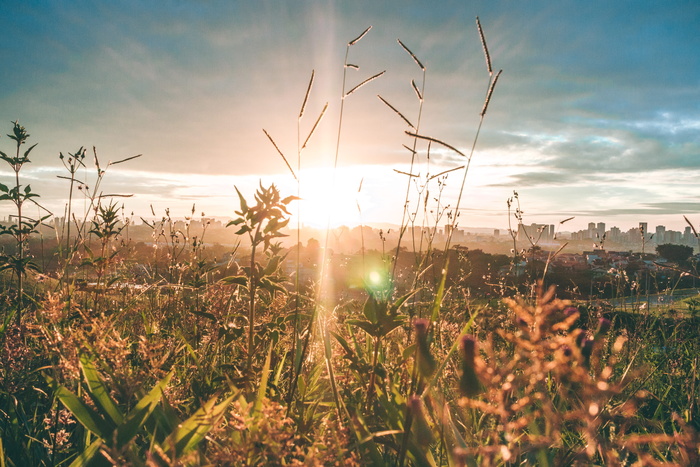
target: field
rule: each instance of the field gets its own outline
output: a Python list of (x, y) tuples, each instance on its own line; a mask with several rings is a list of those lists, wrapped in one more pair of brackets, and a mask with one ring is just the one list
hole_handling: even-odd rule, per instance
[[(99, 186), (114, 164), (135, 163), (134, 157), (103, 165), (85, 149), (59, 156), (66, 169), (67, 203), (62, 223), (49, 216), (29, 217), (41, 203), (40, 193), (23, 181), (21, 171), (33, 149), (26, 129), (15, 121), (8, 137), (15, 143), (0, 155), (15, 177), (0, 184), (0, 201), (14, 210), (11, 221), (2, 225), (0, 363), (0, 466), (187, 465), (697, 465), (700, 461), (700, 412), (698, 408), (700, 343), (697, 291), (678, 298), (682, 305), (670, 306), (654, 294), (635, 292), (628, 278), (608, 300), (564, 299), (570, 292), (549, 285), (548, 260), (520, 275), (501, 272), (526, 260), (538, 248), (536, 239), (524, 252), (515, 247), (503, 265), (485, 265), (478, 288), (464, 281), (476, 274), (471, 258), (448, 241), (435, 243), (439, 225), (459, 226), (459, 211), (470, 163), (501, 72), (494, 72), (482, 28), (476, 21), (486, 60), (485, 98), (471, 151), (464, 151), (419, 131), (420, 114), (408, 117), (382, 98), (391, 116), (407, 123), (417, 173), (434, 145), (454, 152), (465, 164), (445, 172), (420, 176), (408, 172), (399, 241), (388, 243), (381, 231), (381, 249), (365, 248), (365, 238), (356, 254), (339, 259), (330, 255), (327, 238), (304, 245), (286, 236), (296, 212), (297, 196), (262, 181), (253, 199), (232, 191), (238, 201), (228, 224), (234, 248), (208, 244), (205, 225), (195, 211), (143, 219), (152, 233), (150, 242), (134, 243), (117, 195), (104, 195)], [(296, 161), (285, 156), (269, 133), (265, 132), (293, 176), (326, 108), (302, 130)], [(341, 141), (343, 105), (381, 76), (381, 72), (342, 90), (338, 137)], [(445, 205), (441, 197), (447, 177), (458, 178), (457, 206)], [(312, 73), (296, 124), (301, 128), (315, 79)], [(87, 186), (77, 174), (93, 160), (95, 179)], [(523, 219), (515, 196), (510, 203), (514, 233)], [(690, 263), (679, 263), (679, 277), (698, 276)], [(401, 48), (425, 76), (425, 67), (405, 44)], [(413, 80), (412, 85), (421, 110), (424, 88)], [(369, 32), (369, 28), (346, 45), (348, 53)], [(77, 199), (87, 200), (87, 211), (77, 212)]]

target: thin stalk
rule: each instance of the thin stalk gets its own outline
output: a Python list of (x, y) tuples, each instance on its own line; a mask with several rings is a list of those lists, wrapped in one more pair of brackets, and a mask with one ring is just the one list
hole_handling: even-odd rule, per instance
[(463, 178), (454, 212), (453, 220), (451, 226), (450, 233), (447, 238), (445, 244), (445, 253), (449, 250), (450, 243), (459, 217), (459, 210), (468, 172), (478, 139), (483, 122), (485, 116), (496, 84), (503, 70), (494, 75), (490, 56), (481, 24), (477, 16), (476, 21), (478, 30), (485, 56), (487, 68), (489, 75), (489, 82), (483, 106), (480, 112), (480, 119), (477, 129), (467, 161)]
[[(300, 220), (301, 212), (300, 203), (297, 203), (297, 229), (296, 262), (295, 287), (295, 307), (293, 329), (293, 334), (291, 355), (292, 360), (290, 382), (287, 398), (288, 410), (291, 408), (291, 403), (294, 396), (296, 381), (296, 359), (297, 343), (299, 332), (298, 328), (299, 322), (300, 298), (300, 251), (301, 245), (300, 234), (301, 224)], [(300, 187), (301, 181), (301, 153), (302, 149), (301, 142), (301, 122), (313, 83), (315, 73), (313, 70), (297, 121), (297, 174), (299, 174), (296, 180), (297, 184), (297, 198), (301, 199)]]
[(367, 396), (367, 407), (369, 411), (372, 398), (374, 394), (375, 390), (376, 372), (376, 368), (378, 360), (378, 356), (380, 347), (380, 338), (376, 337), (374, 345), (373, 352), (372, 368), (368, 387)]
[(256, 303), (255, 299), (256, 287), (256, 267), (255, 269), (256, 244), (254, 239), (258, 237), (261, 223), (257, 225), (255, 235), (250, 235), (251, 241), (250, 277), (249, 298), (249, 313), (248, 317), (249, 325), (248, 339), (247, 368), (248, 373), (250, 374), (252, 369), (253, 348), (254, 334), (254, 322), (256, 310)]
[[(408, 177), (404, 206), (399, 231), (399, 237), (398, 239), (392, 272), (392, 281), (395, 280), (396, 272), (402, 239), (407, 228), (406, 219), (408, 212), (410, 190), (412, 179)], [(424, 66), (422, 69), (422, 83), (420, 92), (419, 107), (416, 125), (415, 132), (419, 134), (423, 107), (426, 73)], [(409, 173), (412, 175), (415, 163), (416, 152), (418, 138), (414, 137), (411, 152), (411, 161)], [(420, 195), (417, 201), (420, 204)]]
[[(23, 276), (21, 266), (23, 264), (24, 252), (24, 241), (25, 241), (22, 224), (23, 219), (22, 212), (22, 203), (20, 190), (19, 173), (20, 166), (16, 166), (15, 171), (17, 197), (16, 204), (18, 216), (18, 240), (17, 244), (18, 250), (18, 264), (15, 270), (18, 280), (18, 298), (15, 318), (17, 327), (19, 328), (21, 323), (21, 315), (23, 300)], [(17, 141), (16, 160), (19, 160), (20, 148), (21, 142)]]

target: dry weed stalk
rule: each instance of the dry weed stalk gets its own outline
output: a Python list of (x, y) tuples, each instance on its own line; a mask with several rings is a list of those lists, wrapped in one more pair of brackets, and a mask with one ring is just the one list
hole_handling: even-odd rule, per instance
[(539, 291), (535, 306), (518, 299), (504, 299), (514, 317), (515, 331), (497, 330), (504, 343), (490, 337), (483, 345), (483, 357), (479, 355), (474, 338), (465, 335), (462, 340), (462, 373), (460, 385), (464, 397), (459, 400), (459, 405), (468, 411), (461, 413), (465, 420), (472, 420), (467, 429), (471, 435), (464, 438), (474, 440), (455, 452), (455, 458), (463, 465), (476, 461), (484, 465), (498, 465), (517, 461), (535, 462), (541, 465), (587, 464), (601, 462), (607, 465), (620, 465), (632, 463), (639, 465), (661, 464), (669, 459), (687, 465), (698, 460), (697, 433), (677, 419), (677, 423), (682, 429), (672, 435), (665, 434), (646, 424), (638, 415), (638, 409), (647, 395), (643, 390), (624, 398), (623, 392), (628, 382), (634, 375), (625, 371), (621, 375), (617, 356), (622, 350), (627, 338), (620, 336), (611, 343), (609, 319), (601, 318), (595, 332), (589, 333), (575, 326), (580, 314), (568, 301), (555, 298), (554, 287), (545, 292)]

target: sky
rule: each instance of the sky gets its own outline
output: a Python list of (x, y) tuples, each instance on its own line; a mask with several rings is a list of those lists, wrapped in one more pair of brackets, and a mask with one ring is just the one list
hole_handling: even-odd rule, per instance
[[(70, 185), (59, 156), (87, 148), (86, 168), (76, 174), (93, 191), (95, 187), (94, 147), (104, 174), (98, 192), (133, 196), (115, 198), (130, 216), (190, 215), (194, 204), (197, 215), (232, 217), (239, 205), (234, 186), (250, 197), (258, 184), (277, 184), (284, 196), (302, 194), (301, 215), (305, 224), (322, 226), (330, 214), (332, 224), (400, 223), (408, 191), (408, 212), (424, 212), (417, 193), (428, 194), (427, 220), (444, 224), (456, 206), (463, 179), (466, 183), (459, 204), (459, 226), (508, 228), (507, 200), (517, 191), (524, 223), (556, 223), (574, 216), (561, 230), (578, 230), (595, 221), (627, 230), (642, 222), (682, 231), (686, 216), (700, 226), (700, 3), (696, 1), (336, 1), (134, 1), (112, 2), (0, 1), (0, 150), (14, 154), (13, 141), (4, 136), (18, 119), (31, 135), (28, 145), (38, 143), (20, 178), (41, 196), (39, 203), (58, 217), (64, 213)], [(478, 134), (480, 115), (490, 80), (475, 19), (480, 17), (494, 71), (502, 70)], [(411, 128), (376, 96), (381, 95), (425, 136), (450, 144), (462, 155), (441, 144), (418, 140), (414, 168), (410, 164), (414, 139), (404, 133)], [(304, 151), (297, 151), (327, 102), (328, 107)], [(382, 70), (386, 73), (342, 99), (343, 93)], [(14, 172), (0, 165), (0, 184), (14, 184)], [(269, 133), (294, 170), (294, 176), (262, 130)], [(88, 204), (77, 191), (73, 212), (84, 212)], [(312, 72), (315, 76), (302, 119), (298, 119)], [(425, 67), (425, 74), (398, 42), (398, 38)], [(346, 45), (369, 26), (373, 28), (351, 48)], [(13, 212), (7, 202), (0, 204), (1, 218)], [(119, 164), (107, 165), (140, 153), (141, 157)], [(422, 108), (411, 82), (422, 91)]]

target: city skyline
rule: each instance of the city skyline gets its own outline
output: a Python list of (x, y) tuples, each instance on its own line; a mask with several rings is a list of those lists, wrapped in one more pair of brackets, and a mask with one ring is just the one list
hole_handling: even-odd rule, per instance
[[(697, 56), (700, 5), (679, 1), (626, 4), (603, 2), (440, 2), (356, 2), (306, 1), (288, 5), (277, 2), (142, 3), (61, 5), (39, 1), (14, 5), (5, 22), (7, 38), (0, 46), (4, 66), (0, 73), (1, 151), (11, 153), (10, 122), (18, 119), (38, 145), (22, 175), (54, 215), (62, 215), (68, 188), (58, 156), (84, 147), (91, 162), (93, 144), (102, 164), (141, 154), (141, 158), (106, 169), (103, 192), (135, 195), (117, 200), (137, 216), (161, 215), (167, 207), (177, 217), (188, 215), (192, 205), (209, 216), (232, 217), (238, 203), (234, 185), (250, 197), (258, 183), (276, 183), (285, 195), (296, 194), (296, 181), (262, 130), (266, 129), (297, 170), (297, 117), (312, 70), (316, 75), (301, 132), (306, 134), (326, 102), (330, 105), (301, 161), (303, 213), (319, 213), (304, 222), (325, 225), (325, 211), (333, 211), (332, 225), (400, 223), (408, 166), (406, 126), (376, 95), (381, 95), (411, 120), (417, 121), (417, 106), (411, 80), (421, 83), (422, 72), (397, 42), (399, 38), (426, 66), (426, 86), (420, 133), (446, 142), (467, 154), (477, 128), (488, 78), (474, 17), (480, 16), (495, 70), (504, 69), (489, 106), (466, 181), (459, 227), (508, 228), (506, 200), (518, 191), (525, 224), (566, 222), (559, 229), (573, 232), (599, 221), (624, 230), (641, 222), (683, 231), (686, 217), (700, 227), (700, 199), (695, 189), (700, 170), (700, 61)], [(336, 173), (332, 169), (338, 137), (342, 67), (346, 44), (370, 25), (374, 28), (351, 50), (350, 86), (386, 69), (386, 73), (347, 98)], [(463, 157), (438, 144), (432, 148), (430, 168), (419, 167), (421, 178), (466, 164)], [(442, 202), (454, 206), (463, 174), (458, 170), (448, 175)], [(78, 175), (91, 185), (95, 175), (91, 163)], [(12, 172), (2, 166), (0, 182), (14, 181)], [(0, 218), (8, 214), (9, 206), (0, 206)], [(87, 206), (79, 197), (75, 206)]]

